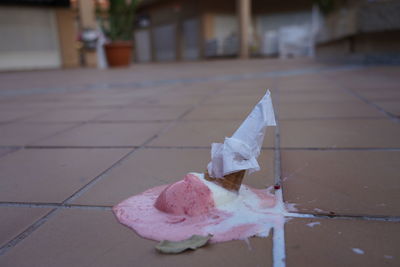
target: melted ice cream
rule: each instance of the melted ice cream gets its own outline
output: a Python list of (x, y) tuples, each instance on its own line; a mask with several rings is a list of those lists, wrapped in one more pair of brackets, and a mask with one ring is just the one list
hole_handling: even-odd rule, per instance
[(120, 222), (135, 230), (140, 236), (158, 241), (163, 240), (179, 241), (188, 238), (194, 234), (201, 235), (213, 235), (211, 242), (219, 242), (239, 239), (243, 240), (251, 236), (268, 236), (270, 229), (282, 219), (282, 209), (277, 203), (275, 196), (267, 189), (256, 189), (243, 185), (238, 193), (229, 191), (215, 184), (204, 179), (203, 174), (189, 173), (184, 179), (173, 184), (152, 188), (140, 194), (127, 199), (113, 208), (115, 214)]

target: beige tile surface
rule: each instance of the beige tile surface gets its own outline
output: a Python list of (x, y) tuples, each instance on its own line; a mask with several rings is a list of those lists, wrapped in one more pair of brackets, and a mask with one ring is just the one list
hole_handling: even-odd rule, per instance
[(342, 102), (359, 103), (363, 103), (359, 99), (341, 90), (333, 90), (335, 91), (319, 92), (307, 92), (303, 91), (297, 92), (281, 92), (279, 96), (279, 103), (304, 103), (323, 102), (321, 103), (330, 102), (334, 102), (338, 103)]
[(313, 213), (325, 213), (334, 212), (338, 214), (357, 215), (363, 215), (400, 216), (400, 193), (400, 186), (398, 182), (400, 170), (400, 151), (282, 151), (281, 153), (284, 200), (290, 203), (296, 203), (296, 207), (300, 212)]
[[(80, 197), (73, 202), (80, 204), (103, 205), (114, 205), (127, 198), (132, 195), (140, 193), (152, 187), (175, 182), (183, 178), (186, 173), (191, 172), (204, 172), (210, 159), (210, 151), (207, 149), (144, 149), (137, 152), (124, 162), (107, 174), (105, 178), (100, 181)], [(246, 176), (244, 183), (257, 188), (263, 188), (273, 185), (274, 177), (273, 163), (274, 159), (273, 151), (269, 150), (263, 150), (259, 160), (262, 171)]]
[[(83, 191), (68, 208), (62, 207), (42, 225), (0, 257), (0, 266), (225, 266), (270, 266), (272, 262), (272, 239), (250, 239), (250, 248), (244, 241), (223, 243), (175, 256), (158, 255), (154, 249), (155, 242), (143, 239), (117, 222), (111, 213), (96, 205), (111, 206), (132, 195), (137, 194), (151, 187), (180, 180), (187, 171), (204, 171), (210, 157), (209, 148), (212, 142), (220, 142), (235, 131), (241, 121), (269, 88), (275, 108), (280, 112), (281, 154), (284, 200), (297, 205), (299, 212), (314, 214), (330, 213), (359, 216), (343, 219), (325, 217), (316, 221), (322, 223), (308, 225), (312, 220), (291, 219), (285, 226), (287, 266), (399, 266), (399, 223), (366, 220), (363, 216), (399, 216), (399, 165), (400, 125), (347, 91), (352, 90), (396, 116), (398, 111), (399, 68), (378, 66), (353, 68), (325, 65), (309, 59), (277, 59), (229, 60), (152, 64), (134, 64), (132, 68), (103, 70), (87, 69), (0, 73), (0, 163), (0, 212), (0, 244), (4, 244), (28, 227), (48, 210), (35, 207), (6, 207), (4, 201), (45, 202), (61, 202), (109, 167), (129, 151), (109, 148), (121, 146), (137, 146), (157, 135), (146, 147), (136, 151)], [(273, 185), (275, 163), (273, 149), (264, 149), (260, 158), (261, 171), (245, 178), (245, 183), (260, 188)], [(274, 147), (274, 128), (270, 128), (263, 147)], [(22, 146), (27, 144), (35, 146), (7, 154), (13, 145)], [(170, 123), (188, 109), (194, 109), (181, 121)], [(79, 125), (68, 121), (85, 123), (74, 129), (67, 128)], [(365, 254), (356, 254), (353, 248), (361, 249)], [(71, 148), (75, 146), (92, 147), (91, 149)], [(23, 122), (25, 115), (33, 118)]]
[(163, 255), (156, 252), (154, 248), (156, 242), (140, 238), (134, 232), (118, 223), (110, 211), (78, 210), (63, 210), (51, 219), (31, 235), (6, 254), (0, 258), (0, 265), (6, 267), (17, 266), (21, 267), (26, 266), (94, 266), (98, 267), (105, 266), (215, 266), (271, 266), (271, 253), (272, 247), (271, 238), (254, 238), (250, 239), (251, 250), (244, 241), (237, 241), (207, 246), (198, 250), (177, 255)]
[(393, 100), (389, 101), (375, 101), (373, 102), (384, 110), (398, 117), (400, 117), (400, 100)]
[(166, 125), (165, 123), (89, 123), (65, 132), (48, 139), (46, 139), (41, 142), (34, 144), (36, 145), (51, 146), (138, 146), (155, 135), (162, 127)]
[(36, 116), (33, 116), (23, 121), (42, 122), (84, 122), (92, 120), (102, 115), (109, 113), (112, 110), (108, 109), (82, 109), (76, 108), (74, 109), (64, 109), (50, 110), (46, 112), (43, 112)]
[[(226, 121), (187, 121), (179, 122), (174, 125), (149, 144), (153, 146), (211, 146), (211, 143), (216, 142), (222, 142), (226, 136), (231, 136), (240, 125), (242, 121), (232, 120)], [(274, 141), (274, 127), (268, 127), (263, 147), (273, 147)]]
[[(31, 110), (27, 109), (7, 108), (9, 109), (0, 109), (0, 122), (2, 123), (7, 122), (11, 122), (29, 117), (42, 112), (44, 111)], [(0, 108), (2, 105), (1, 103)]]
[(71, 123), (55, 124), (43, 124), (21, 123), (13, 123), (9, 124), (0, 125), (0, 145), (9, 146), (16, 145), (20, 145), (20, 146), (32, 144), (32, 143), (42, 139), (48, 137), (66, 130), (76, 125)]
[(194, 105), (200, 102), (204, 97), (203, 95), (193, 95), (174, 93), (175, 92), (169, 93), (165, 93), (165, 92), (158, 95), (156, 95), (139, 100), (135, 100), (130, 106), (165, 106), (169, 107), (184, 106), (189, 106)]
[(385, 118), (383, 114), (373, 107), (364, 103), (342, 102), (343, 103), (325, 102), (315, 102), (311, 103), (283, 103), (278, 106), (278, 113), (280, 119), (312, 119), (335, 118)]
[(46, 208), (38, 208), (16, 207), (0, 207), (1, 216), (0, 223), (0, 247), (6, 244), (36, 221), (48, 213), (52, 209)]
[(61, 202), (105, 170), (125, 155), (129, 150), (123, 149), (35, 149), (33, 150), (21, 150), (10, 154), (0, 158), (0, 201), (25, 202)]
[(183, 107), (176, 106), (178, 107), (138, 107), (126, 108), (115, 110), (97, 119), (99, 121), (132, 121), (139, 120), (139, 121), (143, 120), (147, 121), (168, 120), (172, 120), (176, 119), (185, 112), (189, 108)]
[[(201, 106), (196, 108), (183, 118), (185, 120), (221, 120), (226, 119), (239, 120), (241, 121), (245, 119), (252, 109), (251, 107), (240, 105), (224, 105), (220, 106), (216, 105), (211, 105), (207, 106)], [(228, 122), (220, 122), (223, 123), (230, 123)]]
[[(363, 221), (359, 220), (340, 220), (318, 219), (292, 219), (285, 226), (286, 233), (285, 237), (286, 241), (286, 267), (298, 267), (319, 266), (334, 267), (361, 266), (365, 267), (388, 266), (400, 266), (400, 248), (398, 244), (400, 240), (400, 224), (393, 222)], [(310, 223), (319, 223), (311, 228)], [(364, 252), (360, 255), (354, 251)]]
[(399, 125), (387, 119), (366, 119), (342, 120), (339, 119), (335, 120), (300, 120), (280, 121), (281, 147), (314, 148), (385, 148), (400, 147), (400, 129)]
[(0, 157), (4, 156), (16, 150), (17, 149), (7, 148), (1, 148), (0, 151)]
[(265, 94), (267, 90), (271, 91), (273, 97), (275, 94), (276, 84), (273, 78), (263, 78), (261, 79), (252, 79), (243, 81), (225, 82), (221, 82), (218, 87), (216, 92), (216, 96), (220, 95), (224, 96), (231, 95), (236, 95), (240, 96), (247, 95), (253, 95), (260, 98)]
[(229, 94), (225, 95), (219, 94), (221, 95), (216, 95), (210, 98), (204, 102), (204, 105), (242, 105), (251, 107), (255, 105), (261, 98), (264, 94), (264, 92), (262, 93), (253, 94), (233, 95)]
[(382, 90), (378, 88), (375, 90), (361, 91), (357, 91), (361, 96), (369, 100), (374, 101), (393, 101), (395, 100), (400, 101), (400, 87), (396, 89), (398, 90)]

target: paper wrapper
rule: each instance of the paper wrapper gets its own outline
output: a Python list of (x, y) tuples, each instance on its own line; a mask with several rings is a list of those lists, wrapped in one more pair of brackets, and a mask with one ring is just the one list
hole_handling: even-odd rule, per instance
[(224, 144), (218, 143), (213, 143), (211, 150), (211, 161), (207, 167), (208, 173), (205, 174), (210, 178), (223, 179), (231, 174), (243, 173), (238, 176), (244, 175), (244, 170), (246, 170), (250, 173), (261, 170), (260, 169), (257, 159), (260, 153), (267, 126), (275, 126), (276, 123), (269, 89), (264, 97), (263, 97), (236, 131), (230, 138), (225, 138)]

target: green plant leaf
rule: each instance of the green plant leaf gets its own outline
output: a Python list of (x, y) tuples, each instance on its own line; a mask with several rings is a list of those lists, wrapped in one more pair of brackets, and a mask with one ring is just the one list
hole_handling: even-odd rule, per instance
[(194, 235), (189, 238), (185, 240), (179, 241), (172, 241), (164, 240), (157, 244), (155, 248), (157, 250), (162, 253), (171, 254), (177, 254), (182, 252), (188, 249), (194, 250), (207, 244), (210, 239), (213, 235), (203, 236), (198, 235)]
[(108, 38), (114, 41), (129, 41), (133, 39), (134, 20), (136, 8), (140, 0), (109, 0), (109, 8), (105, 14), (101, 14), (98, 11), (98, 16), (101, 21), (101, 25)]

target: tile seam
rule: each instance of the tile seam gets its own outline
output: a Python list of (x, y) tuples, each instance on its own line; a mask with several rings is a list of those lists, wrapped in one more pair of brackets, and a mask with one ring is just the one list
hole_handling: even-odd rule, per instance
[[(370, 221), (393, 222), (400, 222), (400, 216), (382, 215), (352, 215), (340, 214), (336, 213), (335, 215), (328, 214), (308, 213), (288, 212), (283, 215), (289, 218), (297, 218), (330, 219), (347, 220)], [(0, 207), (11, 207), (34, 208), (49, 208), (72, 209), (84, 209), (99, 210), (110, 211), (112, 208), (112, 206), (104, 205), (75, 204), (50, 203), (27, 202), (0, 202)]]
[(0, 248), (0, 257), (7, 253), (7, 252), (13, 248), (26, 238), (28, 237), (45, 223), (58, 212), (59, 208), (54, 208), (45, 215), (26, 228), (26, 229), (21, 232), (15, 237)]
[[(274, 191), (278, 203), (284, 208), (283, 191), (281, 176), (281, 161), (280, 142), (279, 113), (280, 94), (279, 87), (279, 83), (276, 77), (273, 83), (276, 87), (276, 96), (273, 100), (277, 103), (274, 106), (275, 117), (277, 124), (275, 127), (274, 144), (275, 147), (274, 152), (274, 181), (276, 190)], [(285, 267), (286, 265), (285, 230), (284, 226), (285, 224), (284, 220), (285, 220), (283, 215), (282, 219), (275, 223), (273, 229), (272, 247), (273, 261), (273, 267)]]
[[(30, 150), (41, 149), (135, 149), (139, 148), (146, 149), (210, 149), (210, 146), (158, 146), (146, 145), (142, 147), (136, 145), (128, 146), (81, 146), (62, 146), (50, 145), (48, 146), (42, 145), (12, 146), (1, 146), (0, 144), (0, 149), (10, 149), (10, 153), (11, 152), (24, 149)], [(343, 151), (399, 151), (400, 147), (344, 147), (284, 147), (280, 146), (279, 150), (309, 150), (336, 151), (334, 150)], [(262, 147), (262, 150), (276, 150), (276, 147)]]

